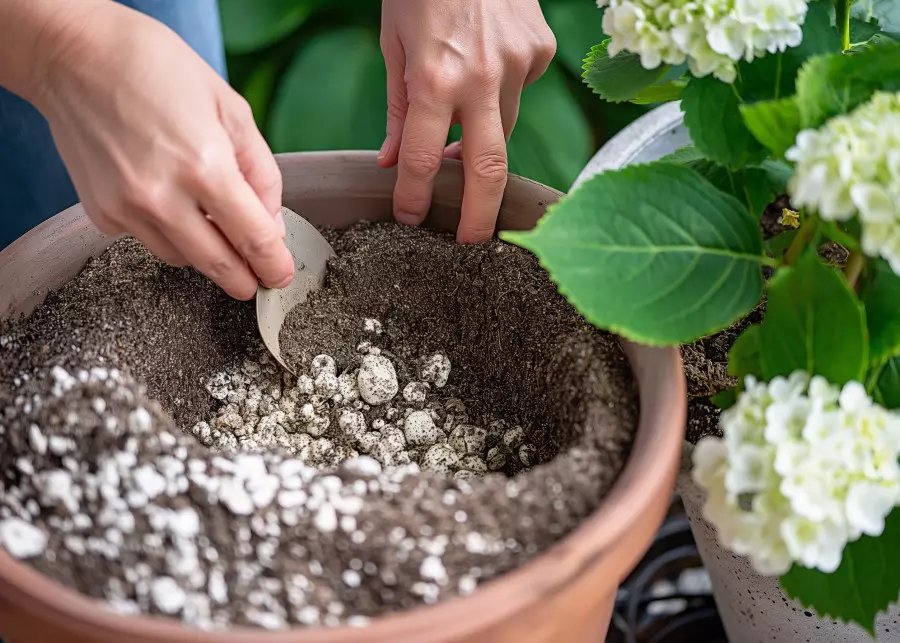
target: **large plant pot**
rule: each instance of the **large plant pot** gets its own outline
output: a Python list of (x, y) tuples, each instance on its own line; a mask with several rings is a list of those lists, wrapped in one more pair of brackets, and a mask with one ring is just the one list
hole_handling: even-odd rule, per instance
[[(472, 596), (376, 620), (365, 629), (295, 630), (278, 633), (245, 630), (214, 633), (187, 630), (172, 620), (120, 617), (107, 613), (90, 600), (56, 584), (0, 551), (0, 635), (14, 643), (391, 643), (511, 642), (558, 643), (596, 643), (605, 637), (618, 584), (642, 557), (665, 515), (680, 460), (686, 411), (684, 382), (677, 350), (644, 347), (622, 342), (639, 384), (641, 405), (638, 433), (625, 469), (601, 507), (583, 525), (534, 562), (482, 586)], [(284, 177), (284, 204), (315, 223), (345, 226), (362, 219), (389, 220), (395, 172), (377, 168), (374, 152), (288, 154), (278, 158)], [(51, 219), (0, 253), (0, 317), (29, 313), (51, 291), (74, 277), (88, 258), (102, 252), (112, 242), (94, 228), (78, 205)], [(525, 179), (511, 176), (499, 221), (501, 229), (530, 229), (560, 193)], [(459, 164), (447, 161), (437, 180), (434, 207), (425, 225), (454, 229), (458, 221), (463, 178)]]
[[(684, 461), (677, 484), (701, 558), (709, 574), (719, 612), (730, 643), (796, 643), (800, 641), (813, 641), (817, 643), (863, 643), (871, 641), (871, 637), (860, 628), (818, 618), (799, 603), (787, 597), (780, 586), (777, 578), (761, 576), (755, 572), (747, 558), (735, 555), (719, 546), (715, 528), (704, 520), (702, 513), (706, 493), (693, 482), (690, 472), (690, 444), (686, 444)], [(650, 112), (630, 125), (607, 143), (589, 163), (576, 181), (576, 185), (597, 173), (634, 164), (651, 162), (691, 144), (679, 104), (669, 103)], [(879, 641), (900, 641), (900, 608), (893, 608), (878, 620)]]

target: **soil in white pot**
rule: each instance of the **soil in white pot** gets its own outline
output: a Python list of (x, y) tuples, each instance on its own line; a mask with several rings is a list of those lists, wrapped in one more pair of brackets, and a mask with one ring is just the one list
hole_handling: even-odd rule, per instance
[(331, 263), (325, 288), (291, 316), (281, 340), (301, 377), (283, 374), (258, 345), (252, 304), (233, 302), (192, 270), (163, 267), (132, 240), (120, 241), (26, 319), (0, 323), (0, 542), (12, 555), (120, 613), (166, 614), (202, 628), (364, 625), (374, 616), (475, 591), (477, 585), (522, 565), (571, 531), (598, 506), (625, 462), (637, 421), (637, 393), (626, 359), (613, 338), (589, 327), (560, 296), (530, 254), (507, 245), (457, 246), (449, 235), (383, 224), (327, 233), (340, 258)]

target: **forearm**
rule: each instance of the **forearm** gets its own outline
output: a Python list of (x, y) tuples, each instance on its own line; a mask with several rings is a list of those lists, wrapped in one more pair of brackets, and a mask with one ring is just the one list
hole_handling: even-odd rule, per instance
[(79, 30), (83, 28), (87, 16), (99, 6), (105, 4), (109, 0), (0, 0), (0, 85), (36, 104), (40, 102), (43, 81), (54, 58), (61, 55)]

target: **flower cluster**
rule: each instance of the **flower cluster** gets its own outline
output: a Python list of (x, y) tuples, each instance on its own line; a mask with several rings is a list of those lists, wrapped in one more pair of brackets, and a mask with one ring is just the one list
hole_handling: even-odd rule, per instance
[(863, 535), (881, 535), (886, 515), (900, 502), (900, 418), (872, 402), (861, 383), (851, 382), (840, 389), (822, 378), (797, 371), (788, 378), (776, 377), (768, 384), (749, 377), (735, 405), (720, 415), (724, 439), (706, 438), (698, 443), (693, 455), (695, 482), (708, 491), (704, 512), (707, 519), (717, 527), (721, 543), (738, 554), (748, 556), (761, 574), (776, 575), (786, 572), (794, 562), (829, 573), (839, 566), (844, 546)]
[(612, 56), (626, 50), (640, 55), (642, 66), (653, 70), (663, 63), (678, 65), (687, 61), (694, 76), (703, 77), (712, 74), (724, 82), (732, 83), (736, 76), (736, 62), (742, 59), (749, 61), (769, 53), (781, 52), (800, 43), (807, 10), (807, 0), (597, 0), (598, 7), (607, 7), (603, 22), (603, 31), (612, 38), (607, 52)]
[(863, 251), (870, 256), (881, 256), (889, 262), (894, 272), (900, 274), (900, 94), (879, 92), (868, 102), (849, 114), (835, 117), (818, 130), (803, 130), (797, 137), (795, 146), (787, 152), (786, 157), (797, 165), (789, 186), (793, 204), (818, 212), (825, 220), (848, 220), (858, 213), (862, 230), (861, 240)]

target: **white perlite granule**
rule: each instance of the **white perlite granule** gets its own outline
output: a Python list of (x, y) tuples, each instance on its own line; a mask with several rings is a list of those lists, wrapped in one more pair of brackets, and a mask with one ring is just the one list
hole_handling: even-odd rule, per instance
[[(161, 568), (140, 562), (124, 569), (124, 577), (108, 577), (102, 592), (109, 610), (121, 614), (156, 613), (176, 617), (189, 625), (203, 629), (221, 629), (233, 626), (228, 605), (230, 593), (240, 590), (252, 604), (244, 614), (247, 622), (265, 629), (282, 629), (291, 622), (333, 627), (345, 624), (362, 627), (369, 619), (353, 613), (334, 598), (328, 614), (309, 604), (317, 585), (298, 572), (285, 581), (273, 578), (266, 572), (279, 550), (290, 545), (280, 539), (293, 527), (327, 536), (341, 528), (355, 542), (364, 542), (368, 535), (357, 526), (356, 517), (364, 509), (364, 497), (371, 492), (398, 493), (401, 481), (420, 472), (416, 464), (385, 471), (375, 459), (363, 456), (346, 460), (339, 471), (351, 477), (347, 480), (280, 453), (241, 453), (230, 451), (199, 457), (198, 446), (189, 436), (161, 430), (148, 410), (140, 406), (129, 412), (122, 423), (107, 404), (94, 404), (97, 395), (129, 405), (139, 397), (133, 384), (116, 370), (94, 369), (73, 376), (59, 367), (51, 373), (53, 397), (72, 410), (64, 425), (74, 428), (88, 421), (83, 412), (95, 413), (90, 438), (106, 445), (99, 453), (60, 435), (47, 436), (36, 424), (30, 424), (28, 443), (34, 455), (20, 458), (19, 467), (26, 475), (18, 487), (7, 487), (0, 503), (0, 544), (15, 558), (27, 560), (51, 554), (50, 541), (74, 557), (119, 560), (126, 551), (163, 563)], [(228, 523), (217, 523), (236, 535), (236, 545), (226, 545), (228, 553), (217, 548), (208, 511), (218, 504), (231, 516)], [(53, 442), (60, 454), (86, 449), (93, 452), (95, 467), (65, 455), (50, 454), (44, 446)], [(46, 405), (47, 400), (19, 397), (16, 411), (26, 416)], [(312, 576), (323, 576), (323, 564), (308, 555), (299, 556)], [(69, 396), (79, 401), (82, 387), (92, 398), (77, 415)], [(358, 569), (345, 574), (348, 586), (362, 582)], [(287, 614), (281, 595), (285, 590), (292, 612)], [(49, 466), (61, 457), (63, 469)], [(230, 587), (226, 574), (236, 574)]]
[[(526, 468), (534, 465), (536, 449), (525, 441), (525, 431), (519, 426), (509, 428), (501, 421), (488, 422), (486, 427), (471, 425), (463, 401), (439, 395), (450, 379), (451, 365), (448, 357), (437, 352), (418, 359), (417, 380), (406, 382), (401, 389), (394, 363), (387, 352), (367, 341), (358, 345), (359, 365), (338, 374), (334, 357), (322, 354), (313, 358), (309, 372), (294, 378), (283, 372), (260, 344), (252, 359), (244, 360), (240, 367), (214, 374), (205, 385), (209, 394), (222, 403), (213, 419), (194, 425), (193, 434), (205, 445), (216, 450), (234, 449), (251, 452), (280, 448), (318, 469), (333, 467), (364, 454), (386, 467), (417, 463), (424, 470), (468, 480), (492, 471), (502, 471), (513, 458)], [(380, 321), (366, 318), (363, 329), (377, 338), (383, 330)], [(250, 503), (238, 493), (230, 501), (234, 510), (250, 512)], [(501, 443), (488, 450), (488, 433), (495, 433)], [(333, 522), (324, 517), (324, 525)]]

